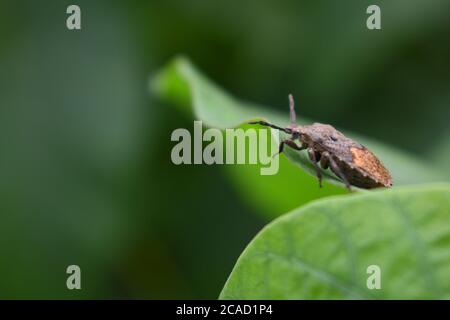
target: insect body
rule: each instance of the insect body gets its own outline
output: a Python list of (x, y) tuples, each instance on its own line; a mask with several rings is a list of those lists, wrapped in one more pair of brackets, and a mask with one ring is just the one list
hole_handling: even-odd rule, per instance
[[(258, 124), (271, 127), (283, 131), (291, 136), (287, 139), (283, 140), (280, 144), (278, 153), (282, 153), (285, 146), (286, 145), (296, 150), (302, 150), (306, 149), (309, 157), (316, 169), (320, 187), (321, 185), (322, 177), (319, 165), (324, 169), (330, 168), (333, 173), (345, 183), (346, 187), (350, 190), (352, 185), (367, 189), (381, 187), (388, 187), (392, 186), (392, 179), (389, 172), (375, 155), (362, 145), (347, 137), (330, 125), (318, 123), (302, 126), (296, 124), (296, 116), (294, 108), (294, 103), (292, 95), (289, 95), (291, 124), (285, 128), (280, 127), (264, 121), (250, 122), (250, 124)], [(300, 141), (300, 145), (297, 144), (296, 140)]]

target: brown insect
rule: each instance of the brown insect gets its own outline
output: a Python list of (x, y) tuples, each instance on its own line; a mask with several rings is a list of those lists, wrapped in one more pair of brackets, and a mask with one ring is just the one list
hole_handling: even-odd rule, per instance
[[(307, 149), (308, 155), (313, 164), (316, 169), (320, 187), (322, 186), (322, 175), (318, 163), (324, 169), (330, 168), (333, 173), (345, 183), (346, 186), (350, 191), (351, 185), (368, 189), (380, 187), (392, 187), (392, 179), (389, 172), (375, 155), (362, 145), (345, 136), (340, 132), (330, 125), (318, 123), (310, 125), (301, 126), (296, 123), (296, 114), (294, 108), (294, 101), (292, 95), (289, 95), (290, 109), (290, 118), (291, 124), (285, 128), (280, 127), (264, 121), (250, 122), (250, 124), (258, 124), (271, 127), (282, 131), (291, 135), (288, 139), (283, 140), (280, 144), (278, 153), (282, 153), (285, 145), (297, 150), (302, 150)], [(297, 139), (301, 145), (296, 144)]]

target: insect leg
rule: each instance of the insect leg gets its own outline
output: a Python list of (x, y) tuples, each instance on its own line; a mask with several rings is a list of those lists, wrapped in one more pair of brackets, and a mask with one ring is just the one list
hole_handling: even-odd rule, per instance
[(328, 156), (329, 158), (329, 153), (326, 151), (325, 150), (322, 154), (320, 161), (320, 164), (323, 169), (327, 169), (329, 166), (329, 161)]
[(292, 148), (296, 150), (300, 150), (299, 151), (306, 149), (306, 147), (302, 146), (298, 146), (294, 141), (290, 140), (286, 139), (288, 140), (284, 140), (283, 142)]
[(272, 158), (273, 158), (277, 155), (282, 153), (284, 148), (285, 142), (285, 140), (284, 140), (280, 143), (278, 152), (273, 155)]
[(351, 187), (350, 184), (345, 176), (342, 172), (342, 171), (331, 156), (328, 155), (327, 157), (331, 168), (334, 173), (345, 183), (346, 187), (349, 191), (351, 191)]
[(307, 147), (299, 146), (293, 141), (288, 139), (286, 139), (282, 141), (279, 146), (279, 150), (278, 153), (274, 154), (273, 157), (274, 157), (279, 154), (283, 152), (284, 148), (284, 145), (287, 145), (292, 148), (296, 150), (303, 150)]
[(322, 175), (319, 167), (317, 163), (316, 153), (315, 152), (312, 148), (308, 148), (308, 155), (310, 159), (316, 170), (317, 177), (319, 181), (319, 186), (322, 187)]
[(272, 128), (277, 129), (284, 132), (288, 134), (291, 134), (292, 132), (291, 130), (287, 128), (283, 128), (272, 124), (265, 121), (256, 121), (254, 122), (250, 122), (247, 124), (259, 124), (265, 126), (271, 127)]

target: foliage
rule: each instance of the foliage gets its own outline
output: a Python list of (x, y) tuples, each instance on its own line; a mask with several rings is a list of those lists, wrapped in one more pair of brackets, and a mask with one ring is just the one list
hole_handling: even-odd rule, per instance
[[(448, 184), (405, 187), (409, 185), (439, 180), (439, 174), (408, 154), (367, 138), (346, 131), (347, 135), (362, 143), (375, 152), (392, 172), (395, 183), (395, 188), (368, 192), (361, 190), (355, 193), (317, 200), (311, 204), (299, 207), (292, 212), (276, 219), (262, 230), (241, 255), (221, 294), (221, 299), (307, 299), (434, 298), (450, 297), (450, 270), (449, 258), (450, 220), (447, 213), (450, 206), (450, 188)], [(161, 97), (176, 104), (182, 112), (202, 121), (207, 126), (223, 129), (233, 127), (247, 128), (246, 124), (249, 120), (262, 119), (281, 125), (286, 125), (288, 117), (264, 107), (237, 99), (224, 91), (201, 74), (186, 58), (181, 57), (176, 59), (152, 79), (151, 88)], [(343, 185), (330, 171), (322, 171), (326, 181), (325, 192), (319, 189), (313, 178), (307, 179), (302, 170), (284, 163), (277, 180), (263, 180), (255, 170), (249, 170), (249, 166), (233, 166), (233, 179), (260, 208), (272, 208), (268, 216), (277, 216), (283, 212), (275, 199), (282, 201), (287, 198), (298, 199), (297, 205), (334, 194), (343, 194)], [(367, 266), (376, 264), (383, 272), (383, 286), (381, 290), (370, 291), (366, 286)], [(287, 149), (286, 155), (289, 161), (314, 177), (315, 172), (304, 153)], [(312, 184), (307, 187), (302, 185), (302, 195), (297, 187), (303, 183)], [(317, 190), (305, 197), (304, 190)], [(311, 122), (303, 118), (302, 123)]]
[[(247, 247), (240, 257), (221, 294), (221, 299), (415, 299), (446, 299), (450, 298), (450, 222), (448, 211), (450, 204), (450, 184), (417, 186), (323, 199), (297, 209), (277, 219), (264, 228)], [(380, 266), (381, 273), (381, 290), (369, 290), (366, 283), (368, 277), (367, 268), (372, 265)]]

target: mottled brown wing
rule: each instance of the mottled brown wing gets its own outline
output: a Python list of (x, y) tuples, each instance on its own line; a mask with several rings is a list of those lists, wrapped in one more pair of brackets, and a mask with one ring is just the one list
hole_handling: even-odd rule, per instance
[[(336, 130), (333, 134), (334, 139), (327, 139), (321, 143), (323, 149), (327, 151), (342, 162), (348, 164), (349, 168), (353, 168), (361, 172), (362, 176), (358, 175), (353, 175), (360, 180), (365, 176), (376, 182), (376, 185), (388, 187), (392, 186), (392, 179), (390, 173), (373, 153), (362, 145), (343, 135), (343, 134)], [(349, 176), (353, 176), (350, 173)]]
[(364, 148), (362, 145), (345, 136), (341, 133), (336, 130), (326, 138), (328, 139), (322, 140), (321, 146), (323, 150), (328, 151), (332, 155), (336, 156), (343, 161), (349, 162), (353, 162), (353, 155), (350, 148)]
[(353, 159), (352, 164), (369, 175), (374, 179), (382, 184), (387, 187), (392, 186), (392, 179), (390, 174), (388, 170), (384, 166), (381, 162), (371, 151), (364, 147), (351, 147), (350, 149)]
[(359, 186), (367, 188), (382, 186), (388, 187), (392, 185), (392, 179), (388, 171), (377, 157), (369, 150), (360, 144), (347, 137), (330, 125), (315, 123), (313, 125), (302, 127), (304, 133), (314, 144), (314, 149), (320, 152), (327, 151), (337, 162), (342, 172), (350, 183)]

